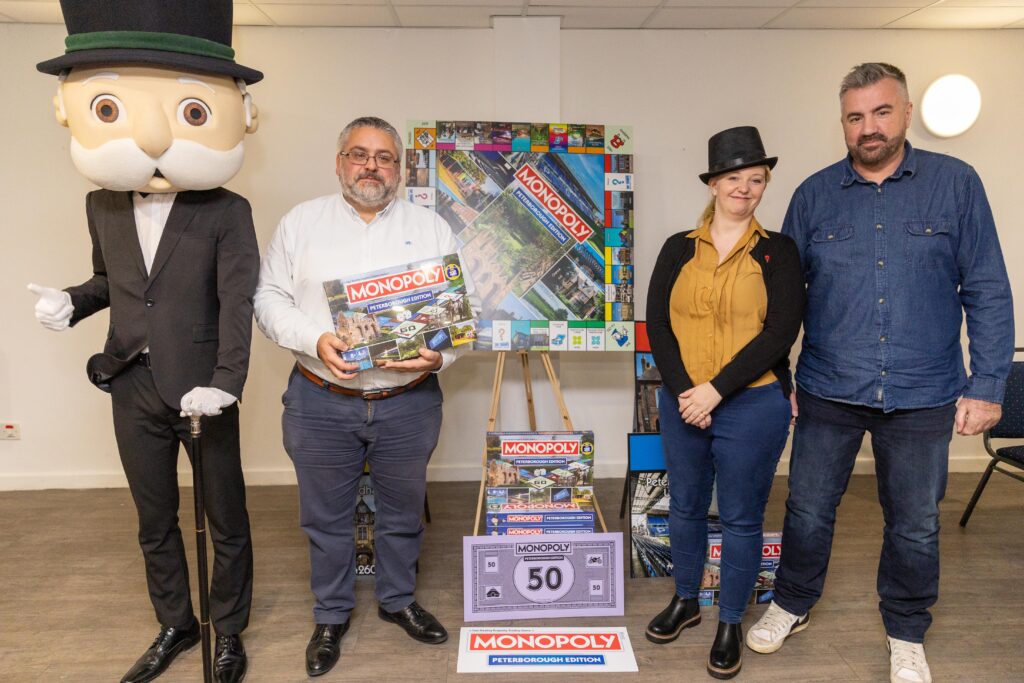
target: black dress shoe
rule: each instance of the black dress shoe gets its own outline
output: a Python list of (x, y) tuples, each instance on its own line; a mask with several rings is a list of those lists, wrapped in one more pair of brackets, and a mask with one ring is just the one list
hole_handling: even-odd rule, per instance
[(381, 619), (395, 623), (402, 627), (410, 637), (421, 642), (432, 644), (438, 644), (447, 640), (448, 634), (446, 630), (435, 617), (420, 606), (414, 601), (407, 607), (396, 612), (388, 612), (379, 606), (378, 613)]
[(331, 670), (340, 658), (340, 641), (349, 628), (349, 621), (342, 624), (317, 624), (306, 648), (306, 672), (311, 677), (321, 676)]
[(658, 644), (665, 644), (676, 640), (683, 629), (698, 625), (701, 620), (698, 598), (683, 599), (675, 594), (668, 606), (652, 619), (646, 630), (645, 635), (649, 641)]
[(121, 683), (145, 683), (156, 678), (165, 671), (177, 655), (195, 646), (200, 640), (199, 622), (194, 619), (192, 624), (187, 628), (166, 627), (162, 628), (150, 647), (136, 662), (121, 680)]
[(743, 632), (740, 624), (730, 624), (719, 622), (717, 634), (710, 652), (707, 668), (709, 674), (713, 677), (719, 679), (731, 679), (739, 673), (741, 666), (741, 657), (743, 645)]
[(247, 669), (247, 656), (240, 635), (218, 635), (216, 639), (214, 662), (214, 680), (218, 683), (241, 683), (245, 677)]

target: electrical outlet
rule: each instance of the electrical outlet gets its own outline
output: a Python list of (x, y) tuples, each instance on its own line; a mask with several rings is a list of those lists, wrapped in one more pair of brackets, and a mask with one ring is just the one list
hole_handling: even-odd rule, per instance
[(2, 423), (2, 438), (5, 440), (20, 440), (21, 437), (20, 432), (20, 426), (15, 423)]

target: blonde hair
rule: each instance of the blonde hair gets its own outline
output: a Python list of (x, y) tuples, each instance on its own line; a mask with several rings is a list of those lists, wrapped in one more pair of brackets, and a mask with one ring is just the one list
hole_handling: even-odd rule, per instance
[[(716, 198), (713, 194), (709, 200), (698, 220), (697, 224), (698, 228), (710, 222), (714, 219)], [(765, 165), (765, 183), (767, 184), (771, 179), (771, 170)], [(709, 181), (709, 194), (710, 192), (710, 179)]]

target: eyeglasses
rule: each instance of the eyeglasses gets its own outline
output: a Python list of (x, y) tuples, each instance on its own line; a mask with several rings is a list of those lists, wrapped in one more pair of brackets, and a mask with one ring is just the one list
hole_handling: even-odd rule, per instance
[(339, 156), (347, 157), (352, 164), (362, 166), (367, 164), (369, 159), (373, 158), (378, 168), (390, 169), (397, 165), (398, 159), (390, 153), (385, 152), (381, 152), (374, 155), (368, 155), (365, 151), (356, 149), (350, 152), (338, 152)]

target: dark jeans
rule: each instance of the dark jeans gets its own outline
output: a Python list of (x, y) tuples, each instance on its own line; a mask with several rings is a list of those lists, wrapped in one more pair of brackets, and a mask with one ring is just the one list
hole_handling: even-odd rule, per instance
[(697, 598), (703, 574), (708, 542), (707, 521), (713, 486), (717, 477), (718, 505), (722, 526), (722, 552), (720, 574), (719, 619), (727, 623), (741, 623), (760, 568), (763, 541), (762, 532), (764, 512), (776, 467), (787, 438), (791, 412), (789, 403), (777, 383), (742, 390), (722, 401), (712, 413), (712, 425), (705, 430), (686, 424), (679, 415), (677, 398), (664, 387), (660, 389), (659, 406), (662, 440), (669, 478), (670, 506), (669, 528), (677, 596), (684, 598)]
[(939, 501), (944, 497), (947, 480), (948, 451), (956, 405), (889, 412), (822, 399), (798, 389), (799, 416), (794, 434), (781, 562), (776, 579), (775, 600), (785, 611), (802, 616), (821, 598), (831, 551), (837, 506), (846, 490), (865, 431), (870, 434), (885, 526), (877, 579), (881, 615), (888, 636), (920, 644), (932, 620), (928, 608), (937, 601), (939, 580)]
[(308, 536), (311, 567), (311, 587), (315, 597), (314, 616), (316, 623), (346, 623), (355, 603), (355, 562), (354, 519), (359, 479), (368, 461), (376, 505), (374, 539), (377, 602), (387, 611), (399, 611), (412, 603), (423, 528), (421, 517), (424, 508), (427, 464), (438, 440), (442, 414), (442, 394), (435, 375), (412, 390), (390, 398), (371, 401), (335, 393), (316, 385), (293, 369), (284, 398), (283, 430), (285, 448), (296, 469), (300, 500), (300, 526)]
[[(149, 594), (160, 625), (167, 627), (189, 626), (194, 619), (183, 538), (178, 522), (179, 496), (177, 465), (182, 444), (191, 441), (189, 419), (180, 417), (178, 408), (168, 407), (158, 393), (150, 368), (133, 364), (111, 381), (114, 427), (119, 453), (138, 515), (139, 527), (138, 539), (144, 555)], [(210, 591), (210, 617), (217, 632), (226, 635), (240, 634), (248, 625), (253, 587), (253, 557), (239, 444), (239, 410), (234, 404), (217, 416), (202, 418), (202, 445), (205, 507), (214, 554)]]

